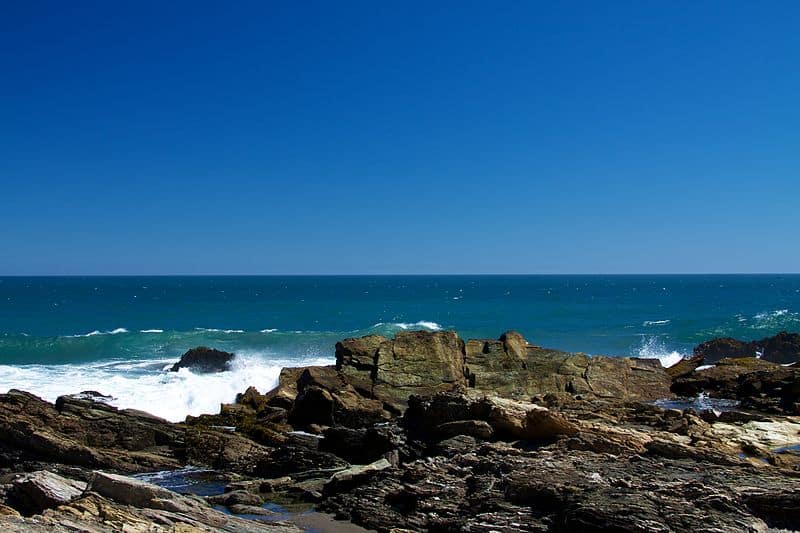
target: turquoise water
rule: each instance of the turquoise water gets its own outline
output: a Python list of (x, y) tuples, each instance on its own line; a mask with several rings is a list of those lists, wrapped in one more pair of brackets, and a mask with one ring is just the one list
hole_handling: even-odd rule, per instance
[[(800, 275), (666, 276), (432, 276), (250, 277), (140, 277), (0, 278), (0, 389), (25, 388), (52, 400), (57, 395), (91, 388), (115, 397), (118, 405), (145, 408), (172, 419), (209, 409), (213, 411), (251, 383), (265, 390), (274, 385), (280, 366), (332, 362), (334, 344), (339, 338), (375, 333), (390, 335), (402, 329), (455, 329), (464, 337), (496, 337), (506, 329), (519, 329), (531, 343), (593, 354), (671, 358), (691, 352), (693, 345), (720, 335), (754, 340), (783, 330), (800, 331)], [(166, 375), (161, 369), (190, 347), (206, 344), (239, 354), (234, 372), (216, 376), (197, 376), (187, 372)]]

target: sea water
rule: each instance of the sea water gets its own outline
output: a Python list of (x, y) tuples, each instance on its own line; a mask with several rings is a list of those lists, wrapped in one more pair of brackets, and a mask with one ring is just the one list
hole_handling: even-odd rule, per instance
[[(546, 275), (540, 276), (388, 276), (92, 277), (0, 277), (0, 392), (13, 388), (26, 390), (52, 401), (59, 395), (92, 390), (111, 396), (113, 406), (138, 408), (177, 422), (189, 414), (214, 412), (252, 384), (263, 392), (275, 386), (281, 367), (333, 363), (336, 340), (374, 333), (390, 336), (401, 330), (455, 330), (464, 338), (495, 338), (508, 328), (520, 331), (532, 344), (596, 355), (658, 357), (666, 366), (675, 362), (701, 342), (721, 335), (754, 340), (785, 330), (800, 331), (800, 275), (701, 275), (625, 276)], [(197, 374), (185, 369), (175, 373), (166, 371), (188, 348), (203, 345), (237, 353), (231, 371), (217, 374)]]

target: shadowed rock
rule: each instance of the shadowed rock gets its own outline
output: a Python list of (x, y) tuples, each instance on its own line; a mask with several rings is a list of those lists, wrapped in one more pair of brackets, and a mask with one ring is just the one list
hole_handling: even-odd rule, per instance
[(693, 353), (704, 357), (707, 363), (714, 363), (724, 358), (756, 357), (759, 353), (762, 359), (778, 363), (785, 364), (800, 361), (800, 333), (790, 333), (783, 331), (772, 337), (767, 337), (760, 340), (747, 342), (730, 338), (718, 338), (707, 341), (695, 347)]
[(230, 370), (230, 365), (235, 354), (201, 346), (187, 351), (170, 369), (173, 373), (182, 368), (186, 368), (195, 372), (206, 373), (212, 373)]

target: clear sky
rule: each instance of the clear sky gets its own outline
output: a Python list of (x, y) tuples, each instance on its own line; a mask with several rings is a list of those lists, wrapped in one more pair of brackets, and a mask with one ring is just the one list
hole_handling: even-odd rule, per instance
[(337, 273), (514, 273), (799, 272), (800, 263), (800, 2), (640, 2), (357, 2), (163, 2), (25, 1), (0, 6), (0, 274)]

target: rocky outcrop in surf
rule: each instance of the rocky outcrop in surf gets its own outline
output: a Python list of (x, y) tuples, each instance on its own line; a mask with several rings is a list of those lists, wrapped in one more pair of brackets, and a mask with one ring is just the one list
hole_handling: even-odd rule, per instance
[(754, 341), (742, 341), (727, 337), (709, 340), (695, 347), (693, 354), (697, 356), (702, 356), (707, 364), (714, 363), (723, 358), (758, 357), (765, 360), (783, 364), (793, 363), (800, 360), (800, 334), (783, 331), (774, 336)]
[(206, 373), (221, 372), (230, 370), (230, 366), (235, 354), (202, 346), (189, 350), (181, 356), (180, 360), (173, 365), (170, 370), (176, 372), (182, 368), (188, 368), (195, 372)]

